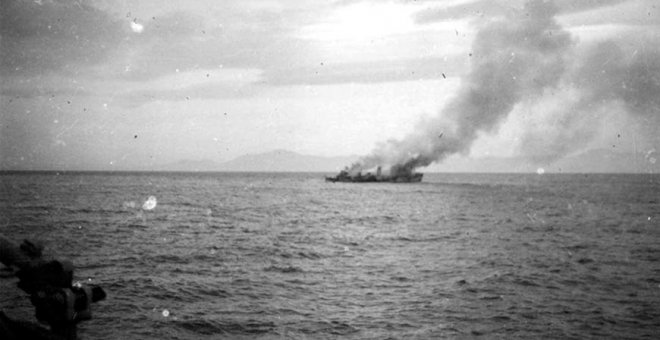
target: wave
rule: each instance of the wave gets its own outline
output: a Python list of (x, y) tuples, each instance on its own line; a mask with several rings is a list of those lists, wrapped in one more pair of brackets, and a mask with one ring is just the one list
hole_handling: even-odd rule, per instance
[(186, 264), (190, 263), (190, 259), (181, 256), (166, 254), (161, 254), (159, 255), (151, 256), (146, 259), (150, 260), (155, 262), (153, 263), (167, 263)]
[(329, 321), (331, 322), (323, 321), (315, 321), (310, 322), (306, 322), (302, 324), (297, 326), (297, 331), (309, 335), (324, 334), (328, 334), (336, 336), (345, 336), (353, 334), (359, 332), (358, 328), (346, 322), (340, 321)]
[(252, 320), (247, 320), (243, 322), (232, 322), (215, 320), (201, 319), (193, 319), (189, 320), (175, 321), (176, 327), (195, 333), (195, 334), (210, 335), (224, 334), (229, 335), (255, 335), (269, 333), (274, 331), (276, 327), (273, 322)]
[(276, 266), (270, 266), (266, 268), (265, 267), (264, 271), (269, 272), (293, 273), (300, 273), (304, 272), (301, 268), (293, 266), (280, 267)]
[(432, 242), (451, 239), (453, 237), (446, 235), (448, 236), (443, 236), (419, 237), (397, 236), (393, 238), (394, 241), (413, 242), (413, 243), (420, 242)]
[[(326, 191), (300, 184), (295, 174), (273, 188), (269, 181), (240, 176), (158, 175), (153, 178), (125, 176), (109, 182), (102, 175), (93, 183), (84, 183), (82, 192), (49, 185), (50, 194), (0, 207), (3, 232), (14, 241), (36, 237), (47, 240), (46, 252), (74, 261), (78, 279), (92, 278), (108, 292), (108, 300), (97, 305), (98, 317), (84, 325), (85, 338), (147, 338), (151, 339), (250, 338), (473, 338), (472, 330), (486, 338), (600, 338), (593, 329), (580, 329), (582, 322), (601, 327), (614, 338), (652, 338), (658, 328), (660, 299), (653, 293), (660, 282), (660, 254), (657, 228), (653, 228), (657, 209), (636, 201), (638, 196), (656, 198), (660, 182), (642, 183), (622, 196), (606, 182), (595, 191), (576, 182), (564, 194), (545, 185), (495, 187), (486, 185), (396, 186), (380, 191), (368, 186), (335, 187)], [(139, 191), (170, 199), (167, 204), (145, 213), (134, 203), (121, 210), (121, 201), (142, 195)], [(561, 206), (588, 198), (589, 206), (569, 217), (558, 216)], [(119, 203), (115, 214), (108, 205), (95, 205), (91, 199)], [(528, 222), (535, 211), (546, 220), (546, 225)], [(169, 318), (162, 315), (162, 305), (174, 312)], [(256, 190), (237, 190), (254, 181)], [(0, 297), (0, 309), (12, 307), (8, 304)], [(23, 187), (33, 179), (27, 175)], [(590, 312), (601, 307), (601, 315)]]
[(403, 282), (407, 282), (412, 281), (409, 277), (399, 276), (393, 276), (389, 278), (394, 281)]
[(291, 251), (284, 250), (280, 249), (274, 249), (268, 253), (270, 253), (275, 256), (278, 256), (285, 259), (307, 259), (314, 260), (323, 258), (327, 256), (325, 256), (317, 252), (309, 250)]

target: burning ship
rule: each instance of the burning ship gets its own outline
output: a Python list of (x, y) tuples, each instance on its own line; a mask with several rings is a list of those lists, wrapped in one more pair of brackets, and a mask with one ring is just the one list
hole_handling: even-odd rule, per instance
[(375, 174), (370, 172), (363, 174), (360, 170), (352, 171), (347, 168), (339, 172), (338, 175), (331, 177), (326, 176), (325, 180), (329, 182), (350, 182), (354, 183), (373, 182), (387, 182), (402, 183), (421, 182), (424, 173), (415, 173), (413, 167), (402, 165), (395, 165), (390, 168), (389, 174), (383, 174), (381, 165), (378, 167)]

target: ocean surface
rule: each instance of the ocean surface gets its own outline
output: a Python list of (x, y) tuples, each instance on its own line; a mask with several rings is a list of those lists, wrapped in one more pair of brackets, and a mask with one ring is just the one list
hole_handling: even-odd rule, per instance
[[(0, 234), (18, 243), (27, 238), (42, 240), (48, 254), (74, 262), (76, 280), (102, 285), (109, 297), (93, 306), (93, 320), (79, 324), (80, 339), (568, 339), (656, 339), (660, 333), (660, 175), (508, 174), (426, 174), (423, 182), (412, 184), (366, 183), (326, 183), (322, 174), (288, 173), (59, 173), (0, 173)], [(16, 288), (16, 278), (0, 277), (0, 309), (16, 319), (34, 320), (34, 311), (25, 293)]]

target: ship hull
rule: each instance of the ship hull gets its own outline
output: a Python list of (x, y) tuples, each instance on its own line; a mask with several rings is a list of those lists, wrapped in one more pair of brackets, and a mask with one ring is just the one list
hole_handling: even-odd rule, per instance
[(420, 173), (416, 173), (409, 176), (399, 176), (395, 177), (383, 176), (379, 177), (375, 176), (343, 176), (325, 177), (326, 182), (360, 183), (376, 183), (380, 182), (399, 183), (412, 183), (421, 182), (424, 175)]

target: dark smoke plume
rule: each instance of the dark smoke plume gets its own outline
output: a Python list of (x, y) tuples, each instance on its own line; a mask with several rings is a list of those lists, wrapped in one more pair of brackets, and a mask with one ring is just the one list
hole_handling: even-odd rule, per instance
[(489, 132), (495, 129), (518, 102), (527, 97), (540, 95), (544, 88), (556, 85), (565, 69), (566, 55), (572, 43), (569, 34), (561, 29), (553, 18), (556, 8), (550, 3), (535, 1), (527, 4), (522, 11), (485, 25), (479, 31), (472, 46), (471, 59), (471, 71), (462, 81), (458, 94), (444, 109), (441, 115), (421, 126), (419, 130), (400, 141), (389, 141), (378, 146), (372, 155), (365, 157), (352, 167), (367, 169), (380, 164), (406, 164), (414, 168), (428, 165), (455, 153), (466, 153), (481, 131)]
[(648, 47), (626, 53), (622, 47), (612, 42), (604, 42), (585, 50), (576, 48), (577, 42), (553, 19), (558, 10), (553, 3), (539, 0), (528, 2), (522, 10), (486, 24), (479, 29), (472, 46), (470, 71), (462, 80), (456, 96), (450, 100), (438, 116), (420, 124), (416, 130), (401, 140), (392, 140), (379, 144), (371, 154), (362, 158), (350, 169), (354, 171), (372, 168), (379, 165), (388, 165), (412, 169), (429, 165), (457, 153), (467, 154), (480, 133), (495, 132), (512, 111), (522, 109), (532, 115), (551, 115), (542, 126), (522, 132), (520, 153), (537, 162), (557, 160), (579, 147), (586, 146), (596, 133), (603, 114), (617, 108), (624, 112), (643, 117), (656, 129), (660, 120), (660, 54), (657, 47)]

